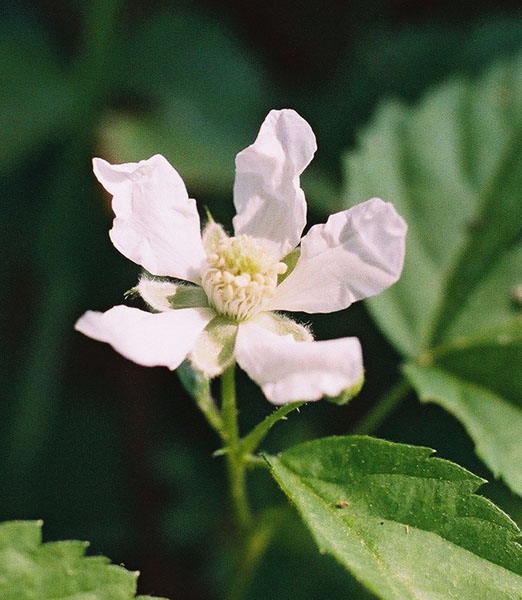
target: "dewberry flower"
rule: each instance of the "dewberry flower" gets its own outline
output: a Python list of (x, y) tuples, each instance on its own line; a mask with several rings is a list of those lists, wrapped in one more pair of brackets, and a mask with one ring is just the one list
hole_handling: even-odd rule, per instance
[(138, 163), (112, 165), (101, 159), (93, 159), (94, 174), (113, 198), (114, 222), (109, 237), (120, 252), (146, 270), (135, 289), (153, 312), (120, 305), (103, 313), (88, 311), (76, 322), (76, 329), (90, 337), (111, 344), (120, 354), (141, 365), (177, 368), (186, 358), (209, 378), (219, 375), (235, 361), (260, 387), (274, 405), (334, 396), (360, 383), (364, 375), (359, 339), (351, 337), (316, 342), (309, 330), (278, 311), (327, 312), (342, 310), (355, 301), (377, 294), (398, 280), (403, 266), (406, 225), (391, 204), (376, 198), (330, 216), (325, 224), (313, 226), (301, 240), (306, 221), (306, 201), (298, 179), (316, 151), (315, 137), (308, 123), (292, 110), (270, 111), (254, 143), (237, 155), (234, 200), (237, 214), (233, 220), (234, 235), (230, 236), (210, 218), (202, 233), (195, 201), (189, 198), (184, 183), (174, 168), (160, 154)]

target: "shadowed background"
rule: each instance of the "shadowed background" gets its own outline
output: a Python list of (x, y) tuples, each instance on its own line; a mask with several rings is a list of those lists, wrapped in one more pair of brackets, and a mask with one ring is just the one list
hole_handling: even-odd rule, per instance
[[(395, 96), (411, 103), (432, 85), (454, 74), (476, 75), (494, 60), (522, 50), (522, 12), (517, 1), (467, 3), (402, 0), (295, 2), (230, 1), (168, 2), (97, 0), (90, 2), (4, 2), (0, 4), (0, 172), (1, 214), (0, 261), (2, 277), (1, 334), (0, 519), (44, 518), (46, 539), (91, 539), (93, 551), (141, 572), (140, 592), (185, 599), (220, 598), (223, 575), (230, 570), (222, 463), (210, 455), (219, 445), (174, 375), (162, 368), (144, 369), (125, 360), (107, 346), (82, 337), (73, 330), (74, 321), (87, 309), (104, 310), (123, 301), (123, 293), (135, 284), (140, 269), (113, 249), (107, 235), (111, 223), (110, 200), (95, 182), (89, 162), (94, 155), (116, 162), (135, 161), (161, 151), (177, 168), (200, 207), (208, 206), (216, 219), (231, 227), (234, 155), (254, 140), (261, 122), (271, 108), (293, 107), (311, 123), (320, 149), (302, 181), (310, 207), (309, 223), (324, 221), (328, 213), (341, 209), (341, 158), (381, 101)], [(275, 428), (264, 447), (276, 452), (298, 441), (330, 433), (345, 434), (396, 376), (398, 358), (360, 304), (334, 316), (307, 317), (319, 339), (357, 334), (363, 344), (368, 380), (360, 396), (345, 408), (323, 403), (308, 405)], [(329, 558), (318, 556), (304, 528), (290, 511), (254, 582), (249, 598), (370, 598)], [(488, 476), (460, 425), (436, 406), (421, 406), (412, 398), (378, 432), (387, 439), (425, 444), (481, 475)], [(240, 377), (238, 393), (243, 427), (251, 426), (272, 409), (252, 383)], [(282, 497), (264, 473), (254, 474), (251, 487), (254, 504), (260, 506)], [(491, 493), (500, 505), (512, 509), (514, 499), (498, 483)]]

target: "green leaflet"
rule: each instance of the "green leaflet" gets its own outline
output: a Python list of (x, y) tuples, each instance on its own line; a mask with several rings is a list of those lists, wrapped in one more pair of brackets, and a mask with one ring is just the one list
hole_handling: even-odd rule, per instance
[(102, 556), (84, 556), (88, 543), (76, 541), (49, 542), (42, 545), (41, 536), (42, 521), (13, 521), (0, 524), (0, 597), (4, 600), (56, 600), (60, 598), (71, 600), (160, 600), (145, 596), (135, 597), (138, 573), (128, 571), (119, 566), (112, 565), (108, 559)]
[(405, 372), (411, 382), (418, 391), (421, 400), (437, 402), (464, 423), (471, 437), (476, 440), (476, 452), (485, 461), (496, 476), (501, 474), (508, 485), (514, 490), (522, 490), (522, 447), (520, 435), (522, 428), (522, 412), (519, 407), (492, 391), (463, 378), (456, 377), (443, 369), (435, 367), (423, 367), (413, 364), (406, 364)]
[[(440, 403), (463, 422), (488, 466), (517, 492), (522, 495), (521, 460), (511, 452), (501, 457), (517, 437), (522, 440), (522, 355), (518, 339), (522, 339), (521, 311), (514, 298), (522, 277), (522, 57), (513, 60), (493, 65), (477, 82), (456, 79), (434, 89), (412, 110), (398, 103), (385, 104), (360, 139), (361, 147), (346, 157), (347, 186), (345, 196), (352, 205), (375, 195), (392, 202), (409, 224), (406, 261), (402, 277), (392, 288), (368, 301), (369, 307), (380, 327), (412, 366), (406, 371), (420, 396)], [(448, 374), (446, 386), (439, 385), (433, 394), (433, 381), (414, 363)], [(510, 421), (509, 427), (490, 427), (501, 415)], [(497, 401), (507, 410), (496, 412)], [(509, 458), (519, 460), (511, 466)], [(479, 396), (481, 409), (477, 411)]]
[(330, 553), (378, 596), (387, 600), (449, 599), (472, 600), (491, 598), (498, 600), (520, 600), (522, 596), (522, 549), (517, 540), (520, 532), (515, 524), (487, 499), (473, 493), (484, 481), (449, 461), (430, 457), (432, 450), (364, 437), (350, 436), (326, 438), (298, 445), (277, 456), (266, 457), (276, 480), (295, 505), (314, 536), (321, 550)]

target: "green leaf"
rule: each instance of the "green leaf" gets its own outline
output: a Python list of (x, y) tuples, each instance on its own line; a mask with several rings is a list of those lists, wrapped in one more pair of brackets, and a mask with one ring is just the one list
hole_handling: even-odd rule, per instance
[(276, 480), (295, 505), (314, 536), (322, 552), (330, 553), (378, 596), (387, 600), (430, 599), (440, 598), (514, 600), (522, 597), (522, 548), (518, 542), (520, 530), (505, 514), (488, 500), (473, 493), (484, 481), (452, 462), (430, 457), (432, 450), (364, 437), (352, 436), (326, 438), (298, 445), (277, 456), (266, 457)]
[[(401, 280), (388, 291), (368, 301), (371, 312), (384, 332), (412, 366), (408, 373), (420, 396), (438, 402), (462, 421), (477, 446), (477, 451), (496, 475), (502, 476), (515, 492), (522, 494), (521, 461), (511, 465), (512, 451), (501, 458), (515, 438), (522, 439), (521, 337), (522, 321), (515, 296), (522, 277), (522, 68), (521, 56), (493, 66), (474, 82), (458, 78), (434, 89), (413, 109), (394, 102), (382, 106), (373, 123), (361, 136), (361, 147), (346, 157), (347, 197), (351, 205), (376, 195), (394, 203), (409, 225), (406, 260)], [(414, 364), (432, 366), (448, 376), (434, 394), (431, 378), (422, 376)], [(491, 427), (491, 423), (502, 420), (509, 419), (509, 427)], [(485, 405), (476, 411), (478, 396)]]
[(499, 395), (487, 388), (453, 375), (442, 369), (435, 367), (423, 367), (413, 364), (407, 364), (404, 370), (423, 401), (435, 401), (464, 423), (470, 435), (476, 442), (476, 453), (485, 461), (496, 476), (502, 474), (505, 481), (514, 490), (522, 490), (522, 447), (520, 435), (522, 428), (522, 413), (520, 406)]
[[(402, 352), (409, 355), (418, 355), (419, 351), (446, 337), (451, 325), (481, 286), (498, 271), (510, 252), (520, 252), (520, 236), (522, 232), (522, 196), (519, 191), (522, 183), (522, 112), (519, 101), (522, 90), (521, 58), (511, 62), (494, 66), (476, 83), (457, 80), (436, 88), (413, 110), (396, 103), (385, 104), (379, 111), (373, 123), (360, 138), (361, 148), (347, 156), (347, 186), (345, 195), (353, 205), (375, 194), (393, 202), (409, 224), (406, 264), (400, 281), (387, 292), (370, 300), (370, 307), (382, 327)], [(508, 298), (511, 290), (506, 285), (505, 293)]]
[[(85, 557), (85, 553), (88, 543), (76, 541), (51, 542), (42, 544), (41, 533), (42, 521), (13, 521), (0, 524), (0, 597), (4, 600), (55, 600), (59, 599), (76, 600), (130, 600), (135, 598), (138, 573), (128, 571), (121, 567), (110, 564), (110, 560), (102, 556)], [(142, 596), (135, 600), (162, 600)]]

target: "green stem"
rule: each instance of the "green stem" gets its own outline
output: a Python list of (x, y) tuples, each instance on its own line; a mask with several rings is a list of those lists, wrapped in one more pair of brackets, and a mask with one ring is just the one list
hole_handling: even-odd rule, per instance
[(235, 381), (235, 364), (224, 371), (221, 377), (222, 415), (222, 419), (227, 438), (227, 444), (231, 453), (236, 453), (239, 441), (239, 435), (236, 400)]
[(352, 433), (360, 435), (368, 435), (373, 433), (381, 426), (391, 413), (395, 411), (406, 398), (411, 388), (409, 382), (402, 376), (389, 391), (380, 398), (380, 399), (365, 417), (353, 428)]
[(179, 378), (186, 392), (191, 396), (211, 427), (220, 437), (223, 443), (226, 442), (222, 419), (210, 390), (210, 381), (196, 370), (191, 367), (187, 360), (178, 367), (177, 372)]
[(212, 428), (216, 431), (223, 441), (225, 441), (225, 437), (222, 420), (218, 410), (210, 393), (210, 386), (208, 385), (205, 391), (194, 396), (196, 404)]
[(277, 530), (277, 526), (286, 512), (278, 508), (270, 508), (260, 517), (257, 524), (250, 532), (242, 548), (242, 551), (237, 572), (226, 595), (226, 600), (240, 600), (245, 598), (257, 568), (273, 538)]
[(247, 531), (251, 521), (251, 514), (246, 489), (246, 479), (245, 475), (246, 463), (245, 456), (239, 443), (239, 433), (234, 373), (235, 364), (223, 373), (221, 380), (222, 407), (221, 412), (224, 433), (227, 444), (226, 458), (231, 499), (238, 524), (242, 531)]
[(305, 402), (296, 402), (281, 406), (269, 415), (245, 436), (241, 441), (243, 452), (248, 455), (253, 453), (257, 448), (273, 425), (280, 420), (285, 418), (287, 414), (301, 407)]

